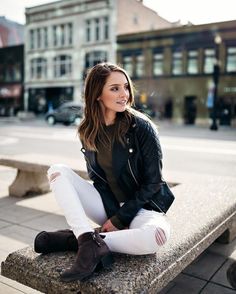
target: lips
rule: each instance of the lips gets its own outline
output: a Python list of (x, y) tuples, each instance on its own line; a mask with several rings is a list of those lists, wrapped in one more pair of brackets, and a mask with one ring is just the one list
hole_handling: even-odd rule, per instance
[(117, 101), (116, 103), (123, 106), (127, 104), (127, 100), (120, 100), (122, 101)]

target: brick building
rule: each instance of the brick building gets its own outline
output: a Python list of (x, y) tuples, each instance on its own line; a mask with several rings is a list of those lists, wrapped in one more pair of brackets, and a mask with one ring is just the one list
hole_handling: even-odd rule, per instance
[(192, 25), (139, 33), (119, 35), (117, 40), (118, 46), (117, 56), (118, 60), (129, 73), (134, 81), (138, 91), (137, 93), (136, 102), (141, 105), (146, 104), (153, 108), (160, 117), (174, 118), (176, 120), (187, 123), (202, 123), (209, 119), (209, 114), (212, 108), (212, 99), (211, 95), (214, 87), (213, 80), (213, 75), (214, 65), (217, 60), (220, 67), (218, 90), (217, 109), (217, 113), (221, 124), (235, 124), (236, 114), (236, 21), (229, 21), (227, 22), (213, 23), (201, 25)]
[(8, 19), (3, 16), (0, 16), (0, 116), (14, 115), (18, 110), (22, 109), (23, 105), (23, 90), (24, 72), (23, 68), (24, 64), (24, 26)]
[(18, 45), (16, 46), (11, 46), (0, 48), (0, 116), (4, 116), (15, 115), (17, 111), (23, 108), (23, 88), (24, 66), (23, 62), (24, 60), (24, 45)]

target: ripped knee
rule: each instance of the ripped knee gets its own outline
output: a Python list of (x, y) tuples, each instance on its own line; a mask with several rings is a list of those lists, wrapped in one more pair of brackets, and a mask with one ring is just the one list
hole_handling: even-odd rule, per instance
[(56, 172), (52, 173), (49, 177), (49, 182), (51, 183), (55, 182), (56, 178), (62, 174), (59, 172)]
[(157, 242), (158, 246), (162, 246), (167, 242), (167, 238), (166, 233), (162, 228), (158, 227), (157, 227), (155, 231), (155, 236), (156, 244)]

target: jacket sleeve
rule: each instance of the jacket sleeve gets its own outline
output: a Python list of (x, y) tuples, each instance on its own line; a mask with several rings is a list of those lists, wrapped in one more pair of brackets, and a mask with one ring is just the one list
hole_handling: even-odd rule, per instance
[(118, 221), (122, 223), (124, 227), (128, 226), (139, 210), (152, 199), (153, 195), (157, 193), (160, 188), (160, 183), (163, 182), (162, 177), (162, 152), (158, 136), (158, 133), (155, 125), (148, 121), (144, 121), (138, 129), (136, 134), (137, 138), (137, 142), (142, 158), (143, 165), (142, 170), (138, 172), (142, 173), (142, 179), (139, 190), (137, 190), (133, 198), (125, 203), (119, 210), (113, 218), (118, 219)]

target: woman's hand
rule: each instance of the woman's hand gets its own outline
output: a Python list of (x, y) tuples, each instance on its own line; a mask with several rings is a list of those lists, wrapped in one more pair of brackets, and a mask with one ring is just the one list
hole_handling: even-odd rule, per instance
[(109, 218), (103, 225), (101, 229), (101, 232), (106, 232), (117, 231), (118, 229), (114, 226), (110, 220)]

